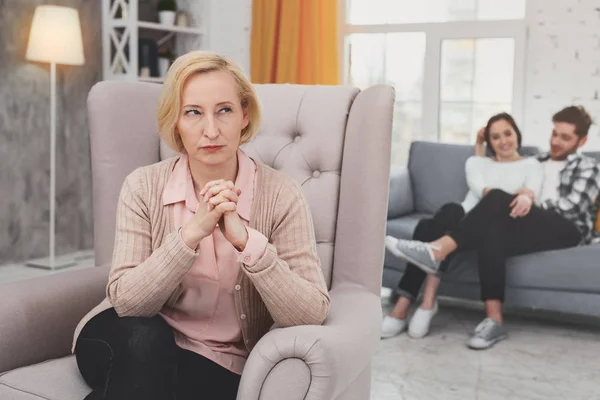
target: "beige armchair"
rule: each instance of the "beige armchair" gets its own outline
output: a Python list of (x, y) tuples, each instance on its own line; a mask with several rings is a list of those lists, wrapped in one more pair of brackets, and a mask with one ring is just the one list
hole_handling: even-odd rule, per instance
[[(272, 330), (260, 340), (250, 355), (242, 377), (238, 398), (245, 400), (318, 400), (363, 400), (369, 398), (371, 379), (371, 358), (379, 339), (381, 313), (380, 294), (389, 181), (390, 145), (394, 92), (391, 87), (381, 85), (362, 91), (347, 87), (280, 85), (258, 85), (257, 90), (264, 107), (264, 122), (261, 133), (243, 149), (257, 161), (286, 172), (301, 183), (311, 208), (323, 271), (331, 291), (331, 310), (323, 326), (302, 326)], [(137, 167), (157, 162), (174, 154), (158, 140), (155, 114), (160, 85), (141, 83), (101, 82), (92, 89), (88, 101), (90, 125), (94, 200), (94, 242), (97, 268), (71, 272), (0, 286), (0, 400), (80, 400), (90, 391), (79, 374), (69, 347), (75, 326), (82, 316), (103, 298), (113, 244), (116, 207), (119, 190), (125, 176)]]

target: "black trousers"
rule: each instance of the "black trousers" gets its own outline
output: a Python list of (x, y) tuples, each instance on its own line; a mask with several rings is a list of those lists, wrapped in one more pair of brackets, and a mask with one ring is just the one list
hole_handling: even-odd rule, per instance
[[(440, 208), (432, 218), (424, 219), (420, 220), (415, 229), (413, 235), (413, 239), (425, 242), (430, 242), (438, 239), (457, 227), (465, 215), (464, 209), (460, 204), (454, 203), (448, 203)], [(403, 297), (413, 300), (416, 298), (427, 275), (426, 273), (411, 263), (407, 263), (404, 275), (400, 281), (398, 287), (398, 293)], [(455, 251), (441, 263), (440, 270), (444, 271), (456, 253)]]
[(489, 192), (461, 221), (449, 234), (458, 244), (458, 249), (476, 249), (478, 258), (478, 269), (481, 288), (481, 300), (497, 300), (504, 301), (506, 262), (508, 257), (529, 253), (558, 249), (576, 246), (581, 241), (581, 234), (575, 224), (556, 213), (534, 206), (526, 216), (518, 218), (509, 217), (510, 205), (515, 196), (495, 188)]
[[(429, 242), (435, 240), (446, 234), (453, 238), (458, 245), (458, 250), (450, 254), (441, 265), (440, 270), (444, 271), (454, 255), (462, 251), (475, 250), (478, 257), (478, 270), (482, 300), (497, 300), (504, 301), (506, 265), (507, 258), (523, 254), (564, 248), (576, 246), (581, 241), (581, 233), (574, 224), (556, 213), (533, 206), (530, 212), (525, 217), (517, 218), (510, 217), (510, 204), (516, 196), (494, 188), (468, 213), (459, 219), (458, 204), (443, 206), (433, 218), (420, 221), (414, 233), (414, 239)], [(415, 299), (426, 276), (418, 267), (409, 263), (398, 288), (401, 296)]]
[(176, 345), (172, 328), (158, 315), (151, 318), (135, 317), (119, 317), (115, 310), (111, 308), (93, 317), (84, 327), (77, 341), (75, 351), (78, 367), (84, 379), (93, 390), (84, 400), (184, 400), (220, 399), (235, 400), (239, 386), (240, 376), (197, 354), (180, 348)]

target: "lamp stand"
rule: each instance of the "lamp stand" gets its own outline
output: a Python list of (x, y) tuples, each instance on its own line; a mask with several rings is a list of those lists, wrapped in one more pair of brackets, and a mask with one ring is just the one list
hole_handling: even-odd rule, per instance
[(54, 270), (68, 267), (76, 265), (73, 259), (55, 257), (55, 224), (56, 204), (55, 200), (56, 194), (56, 63), (52, 62), (50, 65), (50, 81), (51, 85), (50, 92), (50, 183), (49, 216), (49, 257), (29, 261), (26, 265), (32, 267), (40, 268), (48, 270)]

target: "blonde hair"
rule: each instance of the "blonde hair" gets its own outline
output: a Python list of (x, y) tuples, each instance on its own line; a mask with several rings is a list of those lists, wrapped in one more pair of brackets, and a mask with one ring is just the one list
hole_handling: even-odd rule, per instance
[(242, 106), (247, 111), (249, 121), (247, 126), (242, 130), (240, 144), (244, 144), (248, 142), (255, 136), (259, 129), (261, 121), (261, 108), (254, 88), (239, 66), (230, 60), (211, 52), (203, 51), (192, 51), (177, 58), (168, 71), (166, 75), (158, 106), (157, 117), (158, 121), (159, 135), (170, 147), (179, 152), (185, 151), (180, 135), (177, 131), (176, 126), (181, 110), (181, 95), (186, 82), (192, 75), (217, 71), (226, 71), (236, 79), (238, 95)]

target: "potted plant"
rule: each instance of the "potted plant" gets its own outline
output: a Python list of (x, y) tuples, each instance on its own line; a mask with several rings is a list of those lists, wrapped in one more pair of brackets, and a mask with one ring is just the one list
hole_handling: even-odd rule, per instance
[(176, 16), (177, 6), (175, 0), (160, 0), (157, 7), (158, 13), (158, 17), (160, 24), (168, 25), (170, 26), (174, 25)]

